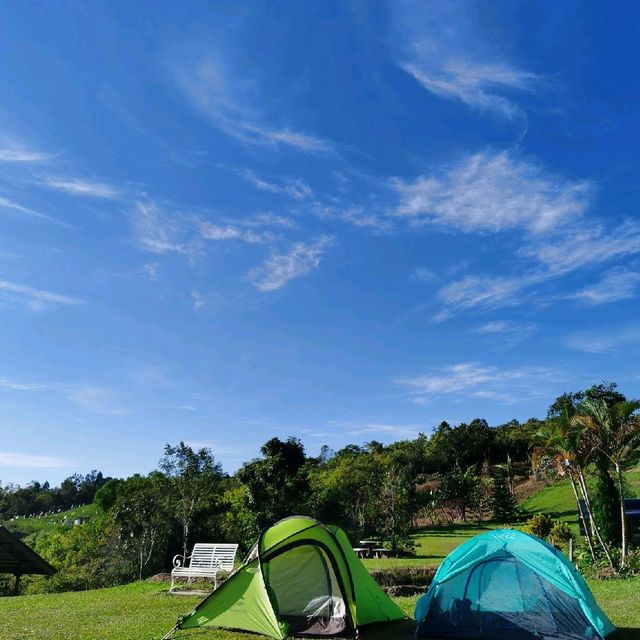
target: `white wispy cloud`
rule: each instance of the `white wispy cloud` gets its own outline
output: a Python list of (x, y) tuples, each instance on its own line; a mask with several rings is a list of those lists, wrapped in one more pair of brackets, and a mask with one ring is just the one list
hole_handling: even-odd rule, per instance
[(539, 74), (520, 68), (500, 46), (500, 40), (487, 24), (478, 20), (473, 5), (467, 2), (451, 2), (429, 3), (400, 0), (391, 5), (391, 14), (396, 31), (396, 58), (400, 67), (409, 74), (426, 90), (439, 98), (458, 102), (475, 111), (487, 113), (511, 120), (526, 121), (524, 110), (517, 100), (525, 93), (532, 92), (541, 81)]
[(540, 79), (536, 74), (517, 69), (498, 62), (482, 64), (468, 59), (445, 59), (430, 56), (429, 48), (422, 49), (419, 44), (414, 49), (414, 60), (401, 65), (403, 69), (417, 80), (426, 90), (439, 97), (458, 101), (475, 110), (488, 111), (512, 119), (524, 117), (520, 105), (504, 95), (516, 91), (530, 91)]
[(569, 334), (564, 341), (565, 345), (572, 349), (583, 352), (596, 354), (600, 354), (616, 352), (623, 348), (636, 348), (640, 347), (640, 329), (636, 326), (628, 326), (614, 327), (608, 326), (606, 331), (600, 327), (596, 329), (580, 331)]
[(242, 173), (245, 178), (259, 190), (279, 194), (284, 194), (295, 200), (301, 201), (309, 199), (313, 197), (313, 191), (309, 185), (303, 180), (299, 178), (287, 177), (283, 177), (277, 182), (267, 180), (259, 177), (253, 171), (247, 170)]
[(593, 223), (586, 228), (569, 229), (555, 241), (542, 243), (527, 247), (521, 251), (522, 256), (535, 258), (549, 271), (555, 274), (562, 274), (571, 272), (584, 266), (598, 264), (622, 257), (640, 253), (640, 223), (630, 220), (608, 230), (601, 224)]
[(4, 280), (0, 280), (0, 295), (10, 299), (15, 300), (27, 306), (33, 310), (41, 310), (50, 305), (76, 305), (83, 304), (84, 300), (71, 296), (39, 289), (23, 284)]
[[(516, 303), (524, 292), (543, 284), (574, 272), (640, 253), (640, 224), (633, 221), (627, 221), (609, 230), (594, 222), (588, 229), (571, 227), (565, 228), (556, 241), (529, 243), (519, 252), (520, 257), (531, 258), (534, 262), (531, 267), (520, 274), (508, 277), (498, 277), (482, 275), (470, 275), (447, 284), (439, 291), (438, 296), (447, 306), (434, 317), (435, 321), (441, 321), (461, 310), (494, 308)], [(600, 304), (633, 297), (639, 283), (636, 272), (622, 268), (610, 270), (602, 279), (600, 283), (586, 287), (577, 293), (569, 296), (588, 304)]]
[(465, 158), (439, 174), (421, 176), (409, 182), (396, 178), (390, 182), (400, 202), (391, 214), (404, 217), (415, 223), (428, 223), (439, 224), (465, 231), (499, 231), (512, 228), (523, 228), (534, 233), (543, 233), (582, 215), (590, 208), (594, 190), (590, 182), (567, 180), (553, 174), (541, 166), (520, 158), (515, 153), (485, 151)]
[(57, 178), (48, 176), (42, 179), (42, 184), (47, 187), (59, 191), (75, 196), (105, 199), (118, 199), (121, 195), (120, 190), (104, 182), (79, 178)]
[(500, 334), (523, 333), (529, 333), (535, 329), (535, 325), (531, 323), (519, 323), (511, 321), (499, 320), (495, 320), (482, 324), (475, 329), (475, 332), (481, 334)]
[(35, 164), (45, 163), (51, 160), (54, 156), (51, 154), (30, 149), (21, 144), (15, 142), (4, 140), (0, 140), (0, 163)]
[(295, 221), (285, 216), (277, 215), (271, 212), (262, 212), (251, 217), (240, 220), (238, 223), (246, 227), (277, 227), (291, 229), (296, 227)]
[(124, 415), (128, 413), (127, 409), (122, 406), (118, 401), (114, 390), (108, 387), (93, 384), (67, 385), (66, 392), (66, 398), (81, 409), (96, 413), (115, 415)]
[(0, 452), (0, 465), (15, 467), (32, 469), (39, 468), (65, 468), (74, 466), (73, 462), (67, 459), (59, 457), (29, 453)]
[(432, 369), (427, 373), (412, 377), (400, 378), (395, 382), (408, 388), (413, 399), (418, 402), (425, 402), (432, 398), (461, 392), (476, 397), (490, 397), (498, 399), (507, 400), (520, 394), (535, 395), (545, 391), (545, 385), (557, 378), (557, 371), (546, 367), (527, 367), (508, 369), (503, 369), (493, 366), (470, 362)]
[(612, 270), (605, 274), (599, 282), (585, 287), (570, 297), (572, 297), (579, 300), (588, 305), (596, 305), (614, 302), (632, 298), (636, 296), (640, 282), (640, 273), (619, 268)]
[(328, 236), (323, 236), (312, 243), (298, 242), (292, 245), (286, 253), (273, 253), (261, 266), (251, 270), (248, 275), (253, 284), (260, 291), (265, 292), (279, 289), (293, 279), (305, 275), (318, 268), (323, 254), (328, 245), (332, 242), (332, 238)]
[(501, 346), (508, 347), (512, 347), (534, 334), (537, 328), (534, 323), (518, 322), (503, 320), (495, 320), (483, 324), (475, 328), (473, 332), (484, 336)]
[(0, 388), (15, 391), (40, 391), (50, 389), (51, 385), (44, 383), (37, 383), (25, 382), (1, 378), (0, 381)]
[(217, 127), (226, 134), (250, 146), (264, 145), (289, 148), (308, 153), (327, 153), (332, 151), (332, 145), (327, 141), (314, 135), (283, 125), (275, 125), (267, 115), (254, 106), (262, 102), (256, 92), (256, 83), (248, 78), (246, 74), (231, 69), (228, 63), (223, 61), (220, 53), (210, 48), (204, 51), (191, 48), (182, 59), (172, 65), (174, 80), (190, 102)]
[(432, 270), (425, 267), (418, 267), (412, 272), (411, 277), (415, 280), (422, 282), (432, 282), (438, 278), (437, 274)]
[(444, 320), (455, 312), (463, 309), (490, 308), (513, 303), (520, 292), (528, 286), (539, 281), (537, 276), (511, 277), (492, 277), (471, 275), (448, 284), (439, 291), (439, 298), (446, 304), (446, 308), (433, 319), (439, 321)]
[(266, 244), (274, 242), (277, 237), (270, 231), (257, 232), (251, 229), (242, 228), (230, 224), (222, 225), (218, 225), (210, 222), (206, 222), (201, 225), (200, 229), (202, 237), (207, 240), (218, 241), (240, 240), (249, 244)]
[(130, 219), (133, 226), (137, 241), (144, 250), (152, 253), (161, 254), (176, 252), (191, 258), (198, 254), (200, 247), (198, 240), (194, 237), (193, 225), (187, 221), (178, 213), (169, 213), (152, 201), (138, 201), (131, 210)]
[(34, 219), (38, 219), (64, 227), (71, 228), (72, 226), (51, 216), (22, 205), (14, 201), (4, 197), (0, 197), (0, 208), (8, 209), (12, 211), (15, 211), (23, 215)]
[(335, 425), (340, 427), (341, 432), (345, 433), (352, 436), (370, 436), (374, 435), (391, 437), (396, 439), (399, 438), (407, 439), (414, 438), (421, 432), (425, 431), (425, 425), (385, 423), (366, 423), (355, 425)]
[(342, 221), (361, 228), (366, 228), (381, 233), (392, 232), (393, 226), (389, 219), (385, 219), (375, 213), (371, 213), (361, 206), (351, 206), (338, 211), (337, 216)]

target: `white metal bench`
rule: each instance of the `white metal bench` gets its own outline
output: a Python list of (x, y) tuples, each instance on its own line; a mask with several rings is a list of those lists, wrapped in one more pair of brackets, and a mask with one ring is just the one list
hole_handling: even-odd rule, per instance
[[(217, 574), (221, 571), (229, 572), (233, 571), (238, 544), (216, 543), (195, 543), (191, 555), (185, 558), (181, 555), (176, 555), (173, 560), (173, 568), (171, 574), (171, 584), (170, 591), (173, 591), (176, 578), (187, 578), (188, 583), (193, 578), (214, 578), (214, 588), (217, 588)], [(184, 566), (188, 560), (190, 566)]]

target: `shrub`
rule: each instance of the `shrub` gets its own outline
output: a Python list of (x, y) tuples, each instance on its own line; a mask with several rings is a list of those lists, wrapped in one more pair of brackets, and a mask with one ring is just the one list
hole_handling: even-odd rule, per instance
[(534, 515), (526, 524), (524, 528), (525, 532), (529, 533), (543, 539), (548, 538), (554, 525), (554, 522), (548, 514), (539, 513)]
[(549, 534), (549, 537), (555, 545), (556, 544), (563, 545), (569, 542), (574, 536), (568, 524), (562, 521), (554, 521)]

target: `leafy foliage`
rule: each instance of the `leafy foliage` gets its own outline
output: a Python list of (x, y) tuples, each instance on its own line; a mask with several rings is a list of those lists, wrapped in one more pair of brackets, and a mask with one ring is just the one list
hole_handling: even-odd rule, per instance
[(524, 528), (525, 531), (540, 538), (545, 539), (549, 536), (554, 525), (554, 521), (549, 514), (539, 513), (533, 516), (526, 524)]
[(167, 496), (167, 507), (172, 516), (180, 523), (182, 530), (183, 558), (187, 556), (189, 547), (191, 530), (198, 517), (204, 517), (206, 509), (209, 513), (216, 510), (223, 478), (222, 466), (215, 461), (210, 449), (202, 448), (196, 451), (182, 441), (176, 446), (166, 445), (163, 457), (160, 462), (159, 467), (168, 480), (171, 489)]
[(504, 523), (512, 522), (515, 518), (517, 511), (517, 504), (514, 497), (509, 490), (506, 474), (503, 469), (498, 468), (494, 476), (493, 487), (491, 497), (491, 508), (493, 517), (497, 522)]

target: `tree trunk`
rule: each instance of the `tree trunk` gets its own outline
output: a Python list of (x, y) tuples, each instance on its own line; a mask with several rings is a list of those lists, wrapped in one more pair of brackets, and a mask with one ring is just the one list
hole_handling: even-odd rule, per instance
[(615, 467), (618, 481), (618, 488), (620, 503), (621, 531), (621, 566), (624, 567), (627, 553), (627, 528), (625, 508), (624, 504), (623, 481), (622, 470), (619, 463), (615, 463)]
[(581, 468), (578, 472), (579, 476), (580, 484), (588, 514), (591, 522), (593, 526), (593, 530), (604, 552), (610, 566), (613, 572), (617, 573), (609, 550), (601, 535), (598, 527), (595, 522), (588, 493), (586, 482)]
[(185, 521), (183, 521), (183, 566), (186, 566), (188, 549), (188, 523)]
[(580, 503), (580, 499), (578, 493), (575, 480), (572, 475), (569, 474), (569, 476), (575, 499), (578, 510), (579, 517), (582, 521), (590, 552), (592, 559), (595, 560), (595, 553), (594, 548), (593, 541), (591, 537), (590, 525), (587, 525), (584, 519), (583, 514)]

